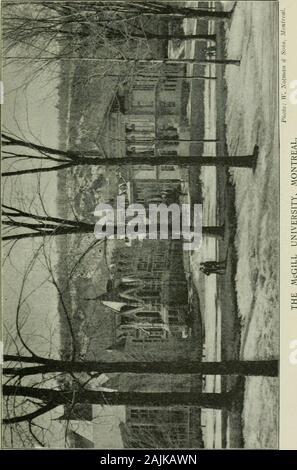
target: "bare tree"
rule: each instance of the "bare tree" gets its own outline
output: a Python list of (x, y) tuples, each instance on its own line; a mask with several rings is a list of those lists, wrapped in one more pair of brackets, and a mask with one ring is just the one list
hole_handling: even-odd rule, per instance
[[(151, 49), (148, 43), (151, 39), (168, 41), (173, 39), (207, 41), (216, 41), (215, 35), (205, 34), (171, 34), (167, 32), (159, 33), (151, 26), (152, 18), (167, 20), (178, 18), (191, 17), (209, 19), (222, 19), (231, 17), (232, 12), (193, 9), (185, 8), (175, 5), (150, 2), (128, 2), (124, 5), (119, 2), (67, 2), (62, 5), (58, 3), (44, 2), (29, 5), (20, 3), (8, 3), (4, 5), (3, 21), (5, 44), (5, 58), (9, 62), (15, 59), (35, 62), (33, 67), (38, 70), (58, 61), (79, 59), (84, 60), (121, 62), (126, 65), (140, 60), (149, 63), (160, 63), (159, 59), (146, 56), (151, 54)], [(240, 60), (222, 59), (187, 59), (171, 60), (171, 63), (196, 63), (239, 64)], [(105, 58), (101, 55), (107, 47), (111, 55)], [(133, 57), (128, 58), (127, 51), (134, 52)], [(25, 45), (26, 55), (21, 52)], [(141, 49), (141, 60), (138, 53)]]
[[(11, 206), (3, 205), (2, 217), (3, 216), (2, 224), (9, 229), (9, 235), (4, 234), (1, 240), (17, 240), (29, 238), (41, 238), (49, 236), (52, 237), (62, 235), (83, 234), (94, 233), (95, 227), (95, 223), (86, 222), (82, 220), (77, 220), (65, 219), (48, 215), (36, 214), (25, 211)], [(224, 226), (202, 226), (202, 234), (206, 236), (223, 236), (224, 232)], [(115, 235), (124, 228), (114, 224), (114, 233)], [(158, 222), (157, 226), (157, 230), (160, 231), (160, 225)], [(146, 230), (149, 230), (149, 224), (146, 225)], [(14, 229), (14, 234), (11, 233), (11, 229)]]
[[(9, 312), (9, 316), (5, 314), (5, 351), (21, 356), (23, 353), (35, 356), (40, 348), (40, 341), (47, 342), (46, 354), (45, 358), (62, 357), (71, 361), (83, 359), (79, 342), (78, 329), (75, 324), (75, 315), (69, 311), (70, 306), (67, 302), (67, 289), (75, 271), (89, 250), (93, 249), (98, 243), (97, 239), (79, 256), (74, 261), (73, 265), (69, 263), (68, 277), (67, 282), (61, 283), (55, 270), (51, 256), (51, 251), (44, 242), (36, 249), (24, 272), (15, 313)], [(50, 429), (52, 420), (50, 409), (46, 408), (49, 412), (46, 422), (38, 420), (40, 413), (36, 411), (36, 402), (28, 397), (18, 401), (17, 397), (9, 396), (3, 400), (5, 413), (5, 440), (10, 439), (13, 448), (14, 437), (25, 447), (31, 447), (35, 445), (44, 446), (52, 433)], [(26, 313), (30, 308), (28, 304), (29, 299), (44, 282), (54, 286), (59, 301), (60, 307), (52, 327), (56, 330), (61, 327), (59, 334), (61, 338), (60, 344), (53, 343), (52, 332), (48, 331), (48, 338), (42, 337), (31, 328), (29, 336), (26, 326), (30, 319), (30, 313)], [(21, 384), (28, 387), (48, 387), (55, 388), (65, 384), (73, 389), (80, 387), (81, 382), (85, 384), (94, 378), (86, 374), (75, 374), (71, 372), (57, 372), (25, 377), (21, 379), (15, 376), (3, 375), (3, 383), (17, 386)], [(45, 280), (37, 283), (37, 287), (30, 285), (29, 275), (32, 271), (38, 259), (38, 265), (43, 263), (49, 274), (44, 276)], [(26, 421), (14, 419), (18, 413), (28, 415)], [(11, 327), (11, 321), (15, 321), (15, 328)]]
[(36, 410), (29, 413), (11, 418), (4, 419), (4, 424), (13, 424), (25, 421), (30, 421), (48, 412), (61, 405), (73, 405), (73, 403), (85, 404), (94, 404), (116, 406), (121, 405), (162, 407), (182, 405), (183, 406), (196, 406), (204, 408), (219, 409), (231, 409), (234, 402), (237, 397), (238, 390), (224, 393), (206, 393), (169, 392), (106, 392), (90, 390), (59, 390), (47, 388), (43, 388), (9, 385), (3, 385), (3, 393), (4, 397), (9, 396), (27, 398), (31, 398), (39, 401), (39, 405)]
[(216, 375), (271, 376), (278, 376), (278, 360), (256, 360), (244, 361), (236, 360), (216, 362), (205, 362), (188, 360), (186, 361), (179, 360), (171, 361), (160, 360), (159, 362), (148, 361), (144, 362), (138, 361), (111, 362), (89, 361), (78, 362), (58, 360), (36, 356), (4, 355), (4, 362), (11, 361), (21, 364), (31, 364), (26, 367), (3, 367), (3, 374), (20, 378), (40, 374), (47, 374), (56, 372), (65, 373), (80, 373), (84, 372), (89, 373), (129, 373), (142, 374), (146, 373), (151, 374), (193, 374)]
[(92, 165), (110, 167), (108, 166), (145, 165), (159, 166), (169, 164), (183, 166), (212, 166), (216, 167), (221, 166), (227, 167), (254, 168), (256, 164), (259, 151), (258, 146), (255, 146), (252, 154), (248, 155), (234, 156), (218, 156), (214, 158), (213, 156), (192, 155), (176, 156), (169, 155), (153, 156), (146, 154), (137, 153), (128, 155), (124, 157), (107, 157), (97, 150), (88, 150), (84, 151), (76, 150), (65, 150), (44, 146), (2, 133), (3, 159), (11, 162), (15, 162), (19, 159), (30, 163), (35, 160), (42, 162), (50, 163), (51, 165), (15, 170), (4, 171), (1, 176), (17, 176), (17, 175), (47, 172), (60, 170), (77, 166)]

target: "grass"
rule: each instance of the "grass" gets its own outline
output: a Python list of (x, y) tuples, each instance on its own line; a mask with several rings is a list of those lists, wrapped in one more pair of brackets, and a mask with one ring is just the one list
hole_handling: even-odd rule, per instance
[[(237, 255), (234, 243), (237, 225), (235, 205), (235, 188), (230, 179), (228, 168), (217, 168), (217, 225), (224, 225), (224, 237), (218, 242), (218, 260), (227, 259), (227, 266), (225, 275), (217, 277), (217, 301), (222, 313), (221, 360), (235, 359), (239, 358), (241, 325), (239, 320), (235, 280), (237, 261)], [(242, 383), (239, 396), (231, 410), (222, 412), (222, 447), (243, 448), (242, 417), (244, 383)], [(224, 66), (216, 66), (216, 73), (217, 79), (216, 84), (217, 126), (217, 154), (228, 154), (226, 139), (226, 130), (225, 117), (227, 90), (224, 78)], [(192, 90), (193, 110), (191, 118), (191, 138), (201, 138), (204, 132), (201, 113), (197, 113), (197, 109), (202, 107), (197, 105), (197, 100), (201, 101), (201, 86), (197, 80)], [(189, 187), (192, 203), (202, 202), (202, 190), (199, 182), (200, 172), (200, 167), (191, 170), (189, 177)], [(223, 58), (225, 54), (225, 33), (223, 23), (218, 23), (216, 27), (217, 41), (217, 58)], [(221, 377), (222, 392), (229, 390), (238, 383), (235, 377)], [(201, 308), (203, 308), (203, 280), (202, 278), (199, 292), (201, 296)], [(192, 146), (192, 152), (202, 151), (198, 144)]]

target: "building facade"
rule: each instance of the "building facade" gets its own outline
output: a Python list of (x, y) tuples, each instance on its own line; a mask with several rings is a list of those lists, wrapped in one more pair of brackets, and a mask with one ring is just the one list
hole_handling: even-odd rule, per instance
[[(188, 136), (187, 132), (181, 124), (181, 114), (183, 83), (182, 78), (186, 72), (183, 64), (164, 64), (156, 68), (149, 64), (139, 65), (132, 84), (127, 92), (127, 108), (125, 114), (126, 144), (126, 155), (160, 156), (161, 155), (174, 156), (186, 154), (190, 146), (181, 143), (180, 139), (185, 141), (184, 137)], [(167, 165), (156, 167), (142, 165), (133, 167), (133, 179), (180, 179), (180, 169), (173, 165)]]
[(178, 240), (135, 240), (132, 245), (119, 248), (114, 251), (112, 262), (114, 270), (114, 277), (106, 293), (101, 296), (101, 301), (117, 313), (120, 319), (117, 329), (117, 341), (125, 340), (127, 348), (148, 348), (159, 342), (159, 353), (163, 348), (174, 349), (174, 343), (188, 338), (190, 330), (188, 324), (188, 297), (187, 282), (184, 271), (182, 243)]
[(180, 406), (171, 408), (149, 407), (126, 407), (126, 422), (121, 424), (121, 430), (124, 447), (129, 448), (174, 448), (178, 449), (185, 448), (199, 448), (203, 447), (202, 433), (200, 423), (201, 413), (197, 408)]

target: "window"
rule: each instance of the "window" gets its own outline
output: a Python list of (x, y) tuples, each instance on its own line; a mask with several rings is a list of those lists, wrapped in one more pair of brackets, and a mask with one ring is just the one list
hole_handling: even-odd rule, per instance
[(151, 410), (148, 408), (136, 408), (131, 410), (130, 412), (131, 418), (135, 418), (140, 420), (142, 421), (146, 421), (151, 417), (153, 412), (158, 410)]
[(138, 100), (139, 101), (134, 102), (133, 104), (139, 108), (151, 108), (154, 104), (154, 102), (152, 101), (145, 103), (142, 102)]
[(138, 269), (142, 271), (150, 271), (151, 269), (151, 259), (143, 259), (139, 261), (138, 265)]
[(164, 102), (164, 107), (169, 108), (174, 108), (176, 104), (174, 103), (176, 102), (170, 101), (166, 102)]
[(166, 84), (165, 85), (164, 89), (167, 91), (170, 91), (175, 90), (176, 86), (176, 80), (174, 79), (168, 79)]
[(176, 168), (172, 165), (162, 165), (161, 168), (162, 171), (174, 171), (175, 169)]
[(177, 312), (173, 310), (169, 310), (168, 314), (169, 324), (173, 325), (177, 325), (179, 323), (178, 318), (178, 312)]
[(140, 411), (137, 409), (132, 409), (130, 412), (130, 414), (131, 418), (136, 419), (138, 418), (139, 414), (138, 412)]
[(150, 419), (155, 420), (159, 420), (160, 418), (160, 411), (158, 410), (148, 410)]
[(154, 85), (153, 83), (151, 84), (138, 83), (136, 84), (135, 84), (133, 88), (136, 90), (152, 90), (154, 89)]
[(163, 155), (170, 156), (168, 155), (173, 156), (177, 156), (178, 154), (176, 150), (172, 150), (162, 149), (161, 151), (160, 149), (160, 154)]
[[(136, 166), (135, 164), (134, 169), (140, 170), (153, 171), (154, 173), (155, 169), (150, 165), (142, 164), (144, 165), (138, 165)], [(142, 188), (137, 188), (137, 191), (142, 191)]]
[(171, 411), (172, 421), (176, 422), (180, 422), (185, 420), (186, 416), (184, 412), (181, 410), (173, 410)]
[(155, 291), (151, 289), (143, 289), (138, 292), (138, 296), (144, 299), (156, 298), (159, 297), (160, 292), (159, 291)]
[(139, 431), (139, 426), (135, 425), (131, 425), (131, 427), (130, 427), (133, 432), (135, 432), (135, 433)]
[(157, 258), (157, 260), (154, 260), (153, 265), (153, 270), (156, 271), (160, 271), (164, 270), (165, 266), (165, 264), (163, 258), (160, 262)]
[(137, 311), (136, 316), (142, 318), (152, 319), (154, 318), (159, 320), (160, 319), (160, 315), (159, 312), (155, 311), (141, 311), (143, 312), (138, 312)]

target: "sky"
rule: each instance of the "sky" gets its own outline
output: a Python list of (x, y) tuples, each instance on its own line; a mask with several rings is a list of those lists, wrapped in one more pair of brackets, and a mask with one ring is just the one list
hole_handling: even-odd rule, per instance
[[(50, 83), (46, 74), (41, 75), (38, 80), (30, 81), (26, 88), (22, 87), (30, 68), (25, 67), (25, 73), (21, 72), (19, 66), (13, 64), (4, 68), (3, 72), (4, 92), (4, 101), (2, 119), (2, 129), (9, 132), (35, 142), (39, 141), (54, 146), (58, 145), (58, 111), (55, 106), (57, 102), (56, 81)], [(57, 308), (57, 297), (54, 287), (46, 281), (48, 274), (41, 262), (36, 262), (33, 266), (24, 288), (23, 298), (27, 298), (21, 309), (20, 322), (25, 323), (23, 333), (26, 341), (35, 353), (48, 354), (50, 348), (56, 351), (58, 347)], [(33, 254), (40, 241), (20, 240), (14, 247), (9, 258), (3, 266), (3, 319), (5, 352), (11, 352), (15, 350), (10, 338), (16, 339), (16, 310), (21, 291), (22, 281)], [(40, 203), (36, 198), (38, 180), (36, 176), (24, 175), (25, 176), (5, 178), (2, 182), (2, 197), (4, 202), (19, 207), (24, 203), (24, 207), (29, 208), (31, 201), (36, 209), (40, 208)], [(55, 172), (40, 178), (40, 186), (45, 204), (49, 211), (53, 211), (55, 207), (56, 187), (56, 177)], [(55, 246), (51, 246), (51, 251), (53, 262), (57, 261)], [(8, 251), (3, 245), (3, 258)], [(18, 445), (17, 438), (14, 445)]]
[[(53, 146), (58, 145), (58, 126), (57, 94), (55, 90), (57, 82), (49, 81), (45, 73), (39, 79), (31, 82), (26, 89), (19, 87), (23, 84), (24, 76), (16, 66), (12, 65), (4, 69), (4, 101), (2, 123), (2, 128), (24, 138)], [(28, 280), (28, 286), (25, 290), (25, 296), (29, 291), (36, 290), (28, 299), (28, 305), (30, 309), (30, 314), (28, 318), (28, 330), (32, 332), (37, 328), (40, 333), (45, 333), (52, 321), (56, 317), (57, 303), (57, 297), (52, 286), (48, 282), (36, 289), (45, 279), (47, 274), (43, 266), (37, 262), (33, 268)], [(4, 266), (4, 315), (6, 323), (13, 324), (15, 319), (14, 315), (24, 271), (32, 257), (33, 250), (39, 245), (41, 241), (19, 240), (11, 252), (11, 263), (6, 262)], [(37, 198), (38, 178), (34, 175), (24, 175), (19, 177), (12, 177), (4, 179), (2, 183), (2, 195), (4, 202), (19, 207), (23, 203), (25, 208), (34, 207), (37, 211), (41, 206)], [(40, 185), (44, 203), (50, 213), (55, 213), (56, 183), (56, 174), (53, 172), (46, 175), (42, 175), (40, 179)], [(51, 248), (52, 259), (56, 262), (55, 246)], [(5, 256), (5, 246), (3, 250)], [(41, 341), (36, 341), (37, 345)]]
[[(5, 96), (2, 119), (2, 129), (31, 141), (58, 148), (58, 110), (56, 106), (58, 102), (57, 86), (59, 81), (44, 71), (36, 80), (30, 80), (30, 63), (22, 69), (15, 63), (4, 68), (3, 76)], [(56, 290), (48, 280), (48, 271), (45, 266), (41, 255), (31, 269), (24, 288), (22, 298), (25, 299), (21, 311), (21, 323), (24, 323), (23, 332), (24, 338), (36, 354), (47, 354), (51, 351), (52, 356), (57, 355), (59, 343), (59, 333), (57, 323), (57, 299)], [(15, 338), (16, 309), (20, 295), (24, 273), (32, 259), (32, 255), (41, 242), (22, 239), (17, 242), (3, 268), (3, 317), (5, 340), (5, 352), (14, 352), (15, 348), (10, 338)], [(41, 205), (37, 195), (37, 189), (39, 183), (43, 202), (49, 214), (56, 214), (57, 179), (55, 172), (41, 174), (38, 179), (34, 174), (7, 178), (2, 183), (2, 196), (5, 203), (35, 210), (40, 212)], [(103, 448), (122, 447), (118, 424), (124, 417), (124, 407), (98, 407), (96, 413), (97, 417), (94, 432), (97, 447)], [(55, 448), (64, 446), (64, 428), (58, 421), (50, 422), (48, 415), (38, 419), (40, 423), (51, 430), (48, 439), (49, 445)], [(46, 248), (54, 267), (57, 262), (55, 242)], [(56, 417), (62, 414), (62, 409), (57, 409), (52, 415)], [(4, 246), (3, 257), (8, 252)], [(18, 441), (15, 437), (15, 446), (18, 446)], [(26, 81), (27, 87), (23, 86)]]

